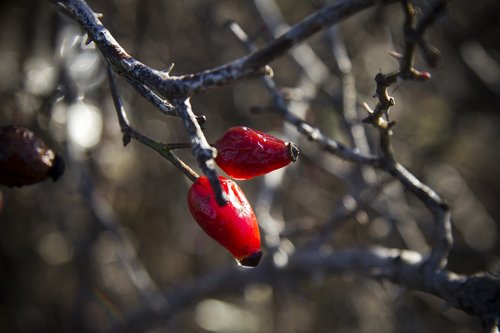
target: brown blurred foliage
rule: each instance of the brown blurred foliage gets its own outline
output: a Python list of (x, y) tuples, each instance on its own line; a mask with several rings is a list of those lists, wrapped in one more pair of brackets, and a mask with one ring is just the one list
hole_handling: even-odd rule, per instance
[[(0, 125), (15, 124), (27, 126), (41, 135), (66, 158), (67, 172), (57, 183), (46, 182), (24, 188), (0, 188), (0, 321), (1, 332), (104, 332), (115, 322), (124, 320), (127, 313), (148, 300), (137, 288), (142, 282), (153, 295), (234, 263), (230, 256), (202, 232), (189, 215), (185, 197), (190, 183), (174, 167), (147, 148), (135, 142), (123, 148), (101, 60), (92, 46), (80, 52), (82, 32), (47, 1), (1, 1), (0, 7)], [(391, 93), (397, 102), (390, 116), (398, 122), (394, 130), (395, 153), (399, 161), (446, 199), (452, 208), (455, 242), (450, 258), (450, 270), (462, 273), (481, 271), (500, 273), (500, 245), (498, 238), (500, 179), (496, 173), (500, 164), (500, 24), (500, 3), (495, 0), (481, 0), (477, 2), (455, 1), (425, 36), (441, 50), (442, 61), (427, 84), (407, 82)], [(418, 293), (409, 294), (392, 285), (382, 284), (347, 274), (332, 277), (319, 275), (311, 280), (294, 279), (251, 285), (239, 294), (204, 300), (186, 308), (153, 332), (400, 332), (479, 331), (479, 322), (457, 310), (445, 310), (437, 299)], [(249, 0), (113, 0), (88, 2), (95, 11), (104, 13), (103, 23), (130, 54), (153, 68), (166, 68), (174, 61), (174, 74), (192, 73), (216, 66), (244, 55), (243, 49), (223, 24), (230, 19), (236, 21), (263, 46), (271, 37)], [(321, 153), (317, 146), (302, 138), (297, 142), (303, 153), (298, 162), (288, 169), (271, 211), (285, 222), (285, 233), (290, 232), (290, 242), (296, 246), (313, 235), (345, 194), (348, 183), (338, 175), (351, 164)], [(354, 66), (359, 101), (373, 103), (374, 75), (398, 68), (388, 51), (402, 49), (402, 14), (398, 5), (365, 11), (339, 25)], [(273, 114), (251, 115), (249, 107), (269, 105), (268, 95), (258, 80), (249, 80), (192, 97), (193, 111), (207, 116), (205, 134), (212, 142), (229, 126), (244, 125), (281, 135), (282, 120)], [(413, 221), (398, 221), (370, 207), (335, 234), (335, 246), (380, 245), (407, 248), (398, 225), (415, 222), (431, 242), (431, 216), (415, 198), (408, 194), (409, 207), (401, 207)], [(309, 41), (332, 73), (328, 88), (312, 102), (307, 120), (335, 139), (348, 143), (342, 119), (338, 70), (324, 38), (319, 34)], [(131, 123), (141, 131), (162, 142), (184, 142), (188, 139), (180, 119), (164, 117), (123, 81), (119, 80)], [(302, 71), (291, 58), (284, 57), (272, 64), (278, 85), (293, 88)], [(319, 1), (283, 1), (278, 1), (290, 25), (314, 11)], [(87, 108), (83, 111), (61, 101), (61, 85), (74, 84), (72, 100), (81, 102)], [(263, 179), (240, 182), (250, 201), (255, 201)], [(149, 273), (148, 277), (129, 274), (136, 264)], [(196, 169), (190, 150), (178, 154)], [(417, 5), (424, 11), (430, 3), (418, 0)], [(418, 57), (417, 68), (426, 69), (425, 63)], [(375, 143), (376, 133), (367, 127), (369, 135)], [(90, 126), (82, 135), (78, 129)]]

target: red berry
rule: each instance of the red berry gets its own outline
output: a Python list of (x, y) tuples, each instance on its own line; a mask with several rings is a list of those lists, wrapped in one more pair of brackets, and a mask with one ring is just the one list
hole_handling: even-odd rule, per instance
[(285, 166), (297, 159), (299, 151), (295, 144), (281, 140), (268, 134), (246, 127), (233, 127), (226, 131), (222, 137), (216, 141), (215, 146), (217, 150), (217, 155), (215, 159), (218, 166), (231, 177), (235, 179), (247, 179), (262, 175)]
[(19, 186), (28, 185), (43, 181), (49, 177), (55, 181), (64, 173), (64, 163), (61, 157), (46, 146), (46, 144), (31, 131), (25, 127), (5, 126), (0, 128), (0, 184), (11, 186)]
[(236, 183), (229, 179), (220, 176), (219, 179), (223, 189), (227, 194), (228, 198), (228, 203), (224, 206), (218, 206), (207, 176), (201, 176), (190, 188), (188, 194), (188, 206), (193, 217), (200, 226), (206, 233), (229, 251), (242, 266), (252, 267), (257, 266), (261, 258), (262, 254), (260, 250), (260, 235), (256, 217), (252, 209), (243, 192)]

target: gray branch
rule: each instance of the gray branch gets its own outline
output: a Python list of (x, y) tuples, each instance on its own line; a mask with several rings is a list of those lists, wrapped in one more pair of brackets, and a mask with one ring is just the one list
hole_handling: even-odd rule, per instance
[(296, 252), (290, 259), (288, 266), (278, 268), (274, 266), (271, 259), (266, 258), (257, 269), (243, 270), (234, 267), (213, 273), (181, 286), (170, 292), (164, 293), (168, 305), (152, 313), (145, 307), (125, 317), (126, 321), (116, 325), (112, 332), (119, 332), (126, 330), (131, 332), (153, 327), (173, 316), (184, 308), (195, 304), (202, 299), (216, 295), (220, 297), (238, 293), (251, 283), (267, 282), (270, 276), (279, 279), (293, 274), (304, 277), (309, 277), (318, 273), (336, 274), (348, 271), (370, 278), (380, 280), (384, 279), (410, 290), (426, 292), (443, 299), (449, 304), (470, 314), (494, 322), (500, 313), (500, 280), (489, 275), (465, 276), (443, 271), (434, 272), (422, 269), (424, 260), (418, 252), (406, 250), (383, 248), (373, 248), (369, 249), (351, 249), (339, 250), (329, 255), (320, 256), (316, 250), (305, 250)]
[(83, 0), (61, 0), (56, 3), (70, 16), (80, 24), (99, 48), (106, 59), (117, 73), (138, 80), (168, 99), (190, 96), (213, 87), (224, 85), (245, 78), (272, 73), (266, 65), (272, 61), (282, 56), (289, 50), (321, 30), (337, 23), (365, 9), (377, 4), (390, 4), (397, 0), (347, 0), (339, 1), (327, 6), (311, 15), (294, 26), (286, 33), (273, 41), (262, 49), (224, 65), (197, 73), (178, 76), (170, 76), (168, 72), (153, 69), (133, 58), (122, 48)]

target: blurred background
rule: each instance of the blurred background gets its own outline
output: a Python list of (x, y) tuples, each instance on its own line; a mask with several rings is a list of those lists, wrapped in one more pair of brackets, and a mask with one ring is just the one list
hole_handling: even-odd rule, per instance
[[(185, 198), (190, 181), (159, 155), (135, 141), (124, 148), (108, 88), (103, 60), (93, 44), (86, 45), (83, 31), (46, 0), (2, 1), (0, 5), (0, 125), (15, 124), (29, 127), (64, 157), (67, 166), (65, 175), (58, 181), (17, 188), (0, 187), (0, 327), (2, 332), (105, 332), (109, 331), (164, 332), (420, 332), (478, 332), (481, 322), (457, 310), (450, 309), (434, 297), (350, 274), (273, 275), (262, 272), (257, 280), (228, 280), (228, 286), (212, 290), (192, 289), (229, 270), (240, 272), (231, 256), (201, 231), (188, 212)], [(500, 161), (500, 4), (497, 0), (455, 1), (424, 36), (442, 52), (441, 63), (431, 70), (419, 55), (415, 66), (433, 74), (427, 83), (407, 82), (390, 88), (397, 105), (391, 109), (391, 119), (396, 120), (393, 141), (397, 160), (444, 197), (452, 208), (455, 243), (449, 259), (450, 271), (469, 274), (480, 271), (500, 274), (500, 244), (498, 238), (500, 178), (497, 174)], [(265, 88), (257, 78), (214, 89), (192, 98), (194, 113), (208, 117), (204, 131), (209, 142), (214, 142), (229, 126), (246, 125), (296, 142), (302, 151), (299, 161), (285, 170), (239, 184), (256, 210), (262, 229), (265, 256), (269, 262), (283, 266), (294, 249), (318, 238), (321, 229), (338, 209), (354, 205), (360, 194), (383, 178), (383, 173), (344, 162), (303, 138), (273, 113), (250, 113), (251, 107), (263, 110), (272, 103)], [(133, 57), (154, 68), (165, 69), (174, 62), (173, 76), (197, 72), (243, 57), (245, 51), (224, 23), (234, 19), (261, 47), (283, 28), (265, 19), (277, 7), (288, 24), (294, 24), (325, 4), (322, 0), (266, 1), (223, 0), (113, 0), (88, 2), (95, 12), (103, 13), (102, 22)], [(374, 75), (397, 70), (398, 63), (388, 52), (403, 50), (401, 7), (397, 4), (363, 11), (328, 32), (318, 34), (309, 40), (312, 66), (304, 66), (296, 57), (286, 56), (272, 63), (276, 82), (303, 118), (335, 139), (354, 147), (353, 128), (361, 129), (365, 149), (377, 154), (377, 132), (361, 124), (363, 101), (374, 107)], [(425, 254), (433, 238), (433, 218), (420, 202), (393, 182), (386, 185), (379, 196), (336, 229), (324, 244), (328, 250), (376, 245), (412, 249)], [(120, 78), (116, 78), (133, 127), (161, 142), (188, 142), (180, 119), (160, 114)], [(355, 114), (344, 112), (342, 89), (347, 77), (356, 81)], [(177, 154), (199, 172), (189, 148)], [(424, 14), (430, 7), (430, 1), (415, 2)], [(186, 293), (168, 298), (178, 290)]]

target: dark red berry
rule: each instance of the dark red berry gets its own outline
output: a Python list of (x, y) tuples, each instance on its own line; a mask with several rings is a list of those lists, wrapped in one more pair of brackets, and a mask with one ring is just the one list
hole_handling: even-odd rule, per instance
[(270, 172), (285, 166), (296, 160), (299, 154), (297, 146), (291, 142), (287, 142), (265, 133), (246, 127), (233, 127), (226, 131), (222, 137), (216, 141), (215, 146), (217, 150), (217, 155), (215, 159), (218, 166), (231, 177), (235, 179), (247, 179), (263, 175)]
[(43, 181), (49, 177), (56, 181), (64, 172), (64, 162), (61, 157), (52, 150), (47, 147), (45, 143), (30, 130), (24, 127), (8, 126), (0, 127), (0, 184), (8, 186), (19, 186), (28, 185)]
[(240, 265), (250, 267), (257, 266), (262, 256), (260, 248), (260, 235), (256, 217), (252, 209), (243, 192), (234, 181), (223, 177), (219, 177), (223, 189), (228, 197), (228, 203), (224, 206), (219, 206), (216, 201), (214, 193), (206, 176), (201, 176), (190, 188), (188, 194), (188, 206), (193, 217), (203, 230), (211, 237), (228, 250), (239, 263)]

